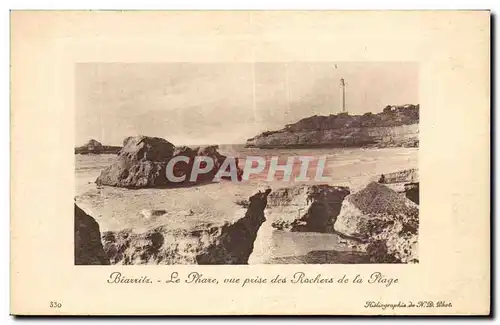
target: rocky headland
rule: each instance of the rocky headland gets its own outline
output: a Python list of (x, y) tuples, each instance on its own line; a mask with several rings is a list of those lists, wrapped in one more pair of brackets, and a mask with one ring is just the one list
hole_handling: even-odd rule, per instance
[[(95, 184), (129, 188), (138, 188), (168, 186), (178, 186), (199, 184), (205, 182), (211, 182), (221, 167), (226, 157), (218, 152), (218, 146), (207, 146), (195, 148), (184, 146), (177, 147), (166, 140), (158, 137), (136, 136), (126, 138), (121, 149), (118, 153), (115, 162), (101, 172), (100, 176), (96, 180)], [(195, 159), (197, 156), (210, 157), (214, 163), (214, 167), (207, 173), (201, 174), (192, 182), (190, 180), (191, 173)], [(179, 156), (188, 157), (189, 161), (187, 163), (183, 161), (175, 163), (173, 173), (175, 177), (180, 177), (185, 176), (185, 181), (177, 183), (168, 181), (166, 170), (169, 161)], [(238, 162), (236, 159), (235, 166), (237, 169), (237, 178), (241, 180), (242, 170), (238, 168)]]
[(120, 151), (122, 147), (118, 146), (115, 146), (103, 145), (99, 142), (97, 140), (91, 139), (89, 141), (82, 146), (76, 147), (75, 150), (75, 154), (116, 154)]
[(361, 115), (349, 115), (345, 113), (326, 116), (313, 116), (305, 118), (293, 124), (286, 125), (283, 129), (275, 131), (267, 131), (253, 138), (247, 140), (246, 147), (263, 148), (261, 149), (278, 148), (349, 147), (376, 147), (380, 148), (393, 147), (418, 147), (419, 143), (418, 137), (419, 129), (419, 105), (405, 105), (403, 106), (388, 106), (381, 112), (376, 114), (368, 113)]

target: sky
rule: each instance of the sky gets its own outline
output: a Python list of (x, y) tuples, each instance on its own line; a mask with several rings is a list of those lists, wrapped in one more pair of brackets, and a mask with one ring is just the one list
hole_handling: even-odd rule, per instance
[(271, 63), (80, 63), (76, 65), (76, 145), (81, 145), (92, 138), (106, 145), (121, 145), (125, 137), (136, 135), (142, 135), (162, 137), (175, 145), (190, 144), (238, 144), (266, 130), (277, 130), (308, 116), (340, 113), (340, 78), (344, 78), (346, 85), (346, 108), (350, 114), (377, 113), (388, 105), (418, 104), (418, 64), (402, 62), (376, 63), (329, 62), (325, 63), (293, 62)]

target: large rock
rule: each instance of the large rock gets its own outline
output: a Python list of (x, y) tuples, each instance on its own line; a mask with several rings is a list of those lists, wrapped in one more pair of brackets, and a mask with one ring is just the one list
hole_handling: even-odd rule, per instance
[(102, 171), (100, 175), (96, 180), (96, 184), (101, 185), (107, 185), (120, 187), (133, 188), (150, 187), (159, 186), (167, 183), (166, 174), (166, 163), (146, 160), (132, 160), (123, 156), (118, 156), (114, 163)]
[[(218, 216), (207, 214), (195, 214), (191, 211), (184, 214), (179, 213), (175, 216), (162, 217), (163, 210), (157, 214), (158, 221), (152, 223), (149, 219), (142, 227), (138, 224), (132, 229), (126, 229), (115, 231), (107, 231), (103, 233), (102, 240), (106, 254), (112, 264), (247, 264), (249, 257), (253, 250), (255, 240), (261, 224), (265, 221), (264, 210), (267, 204), (267, 198), (270, 190), (259, 192), (250, 197), (247, 209), (240, 208), (234, 215)], [(150, 218), (154, 218), (154, 213), (151, 213)]]
[(417, 253), (418, 248), (419, 206), (406, 198), (404, 194), (398, 193), (380, 183), (372, 182), (358, 192), (347, 196), (343, 202), (342, 207), (334, 226), (335, 230), (345, 236), (351, 241), (359, 243), (358, 248), (365, 249), (370, 256), (372, 262), (387, 263), (401, 262), (405, 263), (418, 261)]
[(380, 175), (379, 182), (380, 183), (384, 184), (405, 183), (412, 183), (419, 182), (419, 173), (418, 169), (414, 168), (410, 169), (401, 170), (396, 172), (388, 173)]
[[(96, 182), (99, 185), (105, 185), (130, 188), (136, 188), (166, 186), (191, 185), (201, 182), (207, 182), (212, 181), (219, 170), (226, 157), (217, 152), (218, 146), (210, 146), (193, 149), (185, 146), (176, 148), (173, 144), (161, 138), (141, 136), (129, 137), (125, 139), (123, 147), (118, 154), (116, 161), (111, 165), (102, 171)], [(199, 175), (193, 183), (190, 180), (191, 173), (194, 162), (196, 156), (204, 156), (212, 158), (214, 162), (214, 167), (210, 172)], [(166, 170), (168, 162), (176, 156), (184, 156), (189, 158), (189, 162), (177, 162), (174, 166), (174, 175), (178, 177), (186, 174), (185, 182), (180, 183), (171, 182), (167, 179)], [(237, 168), (238, 180), (240, 180), (242, 173), (241, 169)]]
[[(213, 159), (214, 163), (213, 172), (205, 174), (198, 175), (198, 180), (203, 181), (211, 181), (217, 172), (222, 166), (227, 157), (223, 155), (218, 152), (219, 146), (217, 145), (210, 145), (208, 146), (204, 146), (196, 148), (193, 151), (195, 152), (195, 156), (200, 156), (209, 157)], [(237, 170), (236, 174), (237, 176), (237, 180), (241, 182), (243, 171), (238, 166), (238, 158), (234, 158), (234, 163)], [(190, 164), (188, 168), (190, 171), (192, 166), (193, 162), (194, 161), (190, 161)], [(231, 179), (227, 176), (223, 176), (222, 179)]]
[(384, 184), (397, 192), (402, 193), (409, 199), (415, 203), (419, 205), (419, 171), (417, 168), (413, 168), (379, 175), (377, 179), (378, 183)]
[(123, 143), (123, 147), (119, 153), (120, 156), (125, 157), (131, 160), (146, 161), (158, 161), (156, 162), (168, 161), (173, 155), (175, 148), (173, 144), (161, 138), (155, 137), (137, 136), (135, 137), (127, 137)]
[(74, 207), (74, 218), (75, 222), (74, 227), (75, 234), (74, 239), (74, 243), (75, 265), (110, 265), (109, 260), (106, 256), (101, 241), (101, 236), (99, 226), (95, 219), (87, 214), (75, 204)]
[(313, 116), (305, 118), (280, 130), (274, 131), (267, 131), (246, 141), (246, 147), (269, 148), (292, 148), (315, 147), (419, 147), (419, 141), (419, 105), (405, 105), (400, 107), (389, 106), (382, 112), (377, 114), (367, 113), (363, 115), (349, 115), (345, 113), (326, 116)]
[(103, 145), (101, 143), (94, 139), (91, 139), (83, 146), (87, 147), (88, 150), (98, 150), (102, 149)]
[(284, 230), (310, 232), (333, 232), (333, 225), (340, 210), (343, 199), (350, 193), (348, 187), (337, 186), (323, 185), (299, 185), (291, 187), (278, 189), (272, 193), (269, 198), (269, 204), (270, 212), (275, 218), (273, 221), (272, 226), (277, 229)]

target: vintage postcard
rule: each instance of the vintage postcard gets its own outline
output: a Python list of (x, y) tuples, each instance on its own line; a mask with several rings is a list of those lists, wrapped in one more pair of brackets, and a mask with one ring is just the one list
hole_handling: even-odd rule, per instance
[(20, 315), (486, 315), (490, 314), (490, 114), (490, 13), (486, 11), (152, 11), (148, 12), (80, 11), (15, 11), (11, 12), (12, 116), (11, 314)]

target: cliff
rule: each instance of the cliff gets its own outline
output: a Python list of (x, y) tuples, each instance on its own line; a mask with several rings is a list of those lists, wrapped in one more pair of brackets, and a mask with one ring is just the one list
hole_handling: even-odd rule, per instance
[(360, 115), (350, 115), (342, 113), (336, 115), (307, 117), (278, 131), (268, 131), (246, 141), (246, 147), (267, 148), (337, 147), (418, 147), (418, 141), (419, 105), (405, 105), (403, 106), (388, 106), (379, 114), (367, 113)]

